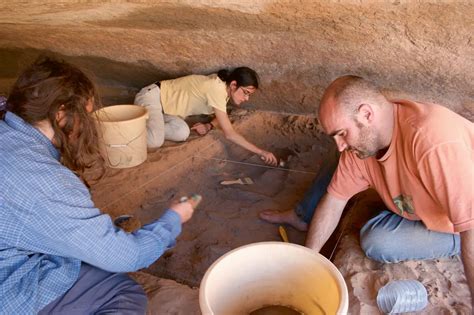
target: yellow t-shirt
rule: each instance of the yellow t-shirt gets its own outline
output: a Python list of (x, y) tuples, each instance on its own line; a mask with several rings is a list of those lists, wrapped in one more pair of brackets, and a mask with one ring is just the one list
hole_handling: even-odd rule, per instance
[(395, 126), (390, 146), (385, 155), (378, 160), (374, 157), (361, 160), (353, 153), (345, 151), (341, 156), (338, 167), (328, 188), (328, 193), (340, 199), (348, 199), (355, 194), (370, 187), (376, 190), (390, 210), (410, 220), (422, 220), (428, 229), (436, 231), (449, 233), (466, 231), (474, 228), (474, 215), (473, 211), (474, 197), (474, 127), (473, 123), (442, 106), (433, 104), (425, 104), (399, 100), (394, 102)]
[(226, 85), (215, 73), (207, 76), (203, 75), (190, 75), (171, 80), (161, 81), (161, 99), (163, 110), (165, 114), (174, 115), (184, 118), (191, 115), (209, 114), (213, 114), (215, 108), (225, 112), (228, 99)]

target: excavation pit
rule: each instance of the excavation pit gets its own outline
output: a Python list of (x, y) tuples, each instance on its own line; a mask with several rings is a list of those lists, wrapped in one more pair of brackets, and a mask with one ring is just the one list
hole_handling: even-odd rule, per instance
[[(145, 271), (158, 276), (172, 279), (190, 286), (198, 286), (206, 270), (214, 261), (227, 252), (242, 245), (264, 241), (281, 241), (277, 226), (267, 223), (258, 218), (259, 211), (266, 209), (290, 209), (301, 198), (313, 179), (332, 143), (329, 138), (320, 133), (314, 117), (255, 112), (250, 114), (244, 112), (242, 116), (234, 116), (236, 128), (250, 141), (265, 149), (273, 152), (285, 162), (285, 167), (268, 167), (255, 155), (222, 139), (222, 132), (214, 131), (204, 137), (196, 137), (183, 144), (169, 144), (155, 152), (150, 152), (145, 164), (126, 170), (109, 170), (107, 176), (92, 189), (96, 205), (114, 217), (125, 214), (132, 214), (144, 224), (158, 218), (171, 201), (192, 193), (203, 195), (203, 200), (191, 220), (185, 224), (174, 248), (168, 251)], [(289, 228), (288, 232), (291, 242), (299, 244), (304, 244), (304, 234)], [(239, 179), (250, 178), (253, 184), (244, 184), (220, 185), (222, 181)]]

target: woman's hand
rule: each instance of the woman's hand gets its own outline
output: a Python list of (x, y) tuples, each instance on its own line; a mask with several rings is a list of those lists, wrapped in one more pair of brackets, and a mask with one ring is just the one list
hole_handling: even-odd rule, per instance
[(192, 216), (196, 208), (202, 200), (202, 196), (197, 194), (194, 194), (189, 197), (181, 197), (180, 202), (178, 203), (173, 203), (170, 207), (170, 209), (174, 211), (180, 216), (181, 222), (182, 223), (184, 223), (189, 220)]
[(213, 127), (211, 123), (204, 123), (206, 124), (200, 123), (195, 123), (191, 128), (191, 130), (193, 130), (197, 132), (198, 134), (202, 136), (208, 133), (212, 128)]
[(184, 202), (182, 202), (171, 204), (170, 209), (176, 212), (179, 216), (181, 220), (181, 224), (186, 222), (192, 217), (194, 210), (194, 208), (192, 204), (188, 201)]
[(261, 149), (252, 143), (248, 141), (233, 128), (228, 116), (226, 112), (215, 109), (215, 113), (219, 129), (223, 131), (225, 138), (258, 155), (265, 163), (269, 165), (276, 166), (278, 162), (276, 157), (270, 152)]
[(276, 157), (275, 157), (273, 153), (266, 151), (262, 150), (262, 151), (260, 154), (261, 159), (267, 164), (269, 165), (276, 166), (278, 162)]

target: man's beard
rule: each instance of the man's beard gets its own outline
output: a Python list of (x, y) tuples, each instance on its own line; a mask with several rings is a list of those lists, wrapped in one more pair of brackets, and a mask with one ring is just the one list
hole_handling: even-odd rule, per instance
[(349, 151), (354, 152), (359, 159), (365, 159), (376, 155), (379, 150), (377, 143), (378, 143), (376, 135), (369, 127), (363, 125), (358, 122), (355, 123), (359, 129), (359, 137), (357, 143), (353, 146), (349, 146)]

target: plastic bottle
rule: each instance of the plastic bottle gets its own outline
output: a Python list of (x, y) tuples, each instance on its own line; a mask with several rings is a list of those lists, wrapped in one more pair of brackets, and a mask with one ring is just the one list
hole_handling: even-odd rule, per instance
[(426, 307), (428, 302), (426, 289), (423, 284), (416, 280), (398, 280), (396, 281), (392, 281), (387, 284), (378, 291), (377, 299), (377, 303), (380, 310), (385, 313), (390, 314), (410, 312), (413, 312), (421, 310)]

